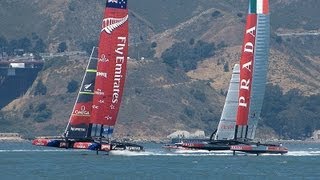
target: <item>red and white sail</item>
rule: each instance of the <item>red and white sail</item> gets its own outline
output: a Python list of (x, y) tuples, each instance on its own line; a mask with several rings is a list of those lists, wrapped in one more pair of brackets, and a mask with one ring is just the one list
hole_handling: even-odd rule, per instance
[(235, 139), (253, 139), (254, 137), (261, 110), (265, 89), (268, 64), (269, 42), (270, 35), (269, 10), (269, 5), (268, 0), (249, 0), (249, 11), (247, 17), (247, 21), (245, 29), (244, 40), (242, 48), (242, 52), (240, 62), (240, 77), (239, 88), (238, 107), (236, 120)]
[(104, 17), (101, 28), (99, 45), (97, 70), (95, 83), (94, 94), (92, 109), (92, 114), (90, 122), (99, 129), (99, 127), (103, 127), (100, 133), (112, 133), (113, 126), (115, 125), (122, 98), (126, 74), (127, 65), (128, 43), (128, 17), (127, 0), (108, 0), (106, 6)]

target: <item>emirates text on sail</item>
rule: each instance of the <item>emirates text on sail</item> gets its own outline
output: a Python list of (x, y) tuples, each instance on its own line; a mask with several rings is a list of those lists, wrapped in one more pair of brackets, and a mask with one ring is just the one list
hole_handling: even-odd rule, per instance
[(120, 88), (120, 84), (123, 77), (121, 73), (122, 73), (122, 66), (125, 60), (124, 51), (124, 49), (126, 45), (126, 37), (118, 37), (118, 43), (116, 48), (115, 51), (117, 55), (115, 61), (116, 61), (115, 70), (114, 80), (113, 89), (112, 102), (113, 104), (118, 103), (119, 99)]

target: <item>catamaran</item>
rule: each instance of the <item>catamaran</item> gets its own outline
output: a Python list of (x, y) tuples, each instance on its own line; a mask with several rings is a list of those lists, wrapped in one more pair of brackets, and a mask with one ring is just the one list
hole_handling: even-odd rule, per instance
[[(93, 49), (81, 85), (78, 95), (63, 136), (54, 138), (38, 138), (32, 141), (33, 145), (80, 149), (86, 149), (100, 151), (127, 150), (132, 151), (142, 151), (144, 147), (132, 143), (116, 142), (111, 140), (114, 129), (116, 123), (122, 97), (125, 82), (128, 53), (128, 17), (127, 0), (107, 0), (104, 17), (100, 34), (99, 47)], [(95, 55), (96, 49), (98, 49), (98, 57), (93, 55)]]
[(247, 17), (241, 56), (240, 65), (235, 65), (230, 83), (229, 88), (224, 107), (218, 127), (217, 132), (211, 136), (209, 140), (198, 142), (183, 142), (177, 143), (172, 147), (183, 148), (213, 150), (231, 150), (234, 152), (239, 151), (256, 154), (269, 153), (284, 154), (288, 152), (288, 149), (279, 144), (262, 143), (253, 141), (260, 116), (265, 91), (267, 75), (269, 52), (270, 26), (269, 9), (269, 4), (268, 0), (249, 0), (249, 9)]

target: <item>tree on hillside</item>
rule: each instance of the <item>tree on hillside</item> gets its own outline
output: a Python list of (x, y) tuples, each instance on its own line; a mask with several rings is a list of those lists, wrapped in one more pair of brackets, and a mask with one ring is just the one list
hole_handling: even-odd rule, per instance
[(0, 52), (2, 56), (5, 51), (6, 53), (6, 51), (8, 44), (7, 40), (4, 36), (0, 36)]
[(7, 40), (4, 36), (0, 36), (0, 48), (6, 47), (8, 44)]
[(152, 42), (151, 44), (151, 48), (156, 48), (157, 47), (157, 43), (156, 42)]
[(67, 46), (66, 42), (61, 42), (58, 46), (57, 52), (59, 53), (64, 52), (66, 51), (68, 47)]
[(34, 96), (35, 95), (46, 95), (47, 91), (47, 87), (45, 86), (41, 80), (39, 80), (35, 88)]
[(68, 84), (67, 88), (67, 92), (70, 93), (76, 92), (79, 86), (78, 82), (72, 79)]
[(164, 63), (165, 63), (173, 68), (180, 68), (182, 69), (186, 72), (196, 69), (197, 65), (198, 62), (206, 58), (213, 56), (215, 52), (215, 44), (213, 43), (209, 43), (202, 41), (197, 41), (196, 43), (191, 39), (188, 43), (186, 42), (181, 42), (174, 44), (171, 48), (164, 51), (161, 57), (162, 58)]
[(32, 47), (32, 43), (30, 39), (26, 37), (19, 39), (18, 42), (18, 47), (19, 49), (23, 49), (25, 53), (26, 52), (30, 52), (30, 51)]
[(37, 39), (37, 40), (33, 48), (33, 50), (34, 52), (41, 53), (45, 52), (46, 48), (46, 44), (44, 43), (42, 39)]
[(229, 61), (225, 62), (224, 67), (224, 72), (229, 72), (229, 63), (228, 62)]
[(8, 45), (8, 52), (6, 52), (10, 55), (13, 55), (14, 54), (14, 50), (19, 48), (18, 41), (14, 39), (10, 41)]
[(261, 115), (265, 119), (266, 119), (265, 123), (269, 126), (273, 128), (282, 138), (291, 139), (304, 139), (310, 137), (315, 130), (320, 128), (320, 122), (317, 121), (320, 114), (320, 95), (307, 96), (303, 96), (299, 89), (293, 89), (284, 94), (279, 86), (267, 85), (265, 97)]
[(92, 40), (90, 41), (84, 42), (80, 44), (81, 50), (86, 51), (88, 55), (90, 55), (92, 51), (93, 46), (94, 47), (97, 47), (97, 43), (98, 44), (96, 40)]

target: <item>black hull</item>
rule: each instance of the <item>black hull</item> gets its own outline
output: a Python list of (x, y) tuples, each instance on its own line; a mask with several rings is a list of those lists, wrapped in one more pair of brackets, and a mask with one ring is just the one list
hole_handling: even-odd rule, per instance
[(190, 150), (197, 150), (218, 151), (228, 151), (230, 150), (234, 152), (238, 151), (247, 153), (252, 154), (284, 154), (288, 152), (288, 150), (286, 147), (282, 147), (282, 145), (272, 144), (262, 144), (258, 142), (247, 141), (227, 140), (215, 140), (209, 141), (211, 140), (198, 141), (190, 140), (192, 141), (185, 140), (187, 141), (183, 141), (169, 145), (165, 145), (164, 148), (171, 150), (177, 149)]
[(259, 155), (262, 154), (280, 154), (282, 155), (288, 153), (288, 148), (284, 147), (280, 144), (281, 145), (275, 144), (263, 144), (252, 142), (251, 143), (235, 145), (230, 147), (230, 151), (231, 149), (234, 153), (234, 155), (237, 151), (246, 153)]
[(169, 149), (173, 149), (198, 150), (217, 151), (230, 150), (231, 145), (235, 145), (239, 143), (238, 142), (229, 140), (221, 140), (215, 141), (205, 140), (201, 141), (187, 140), (183, 140), (183, 141), (173, 144), (169, 145), (165, 145), (164, 148)]

